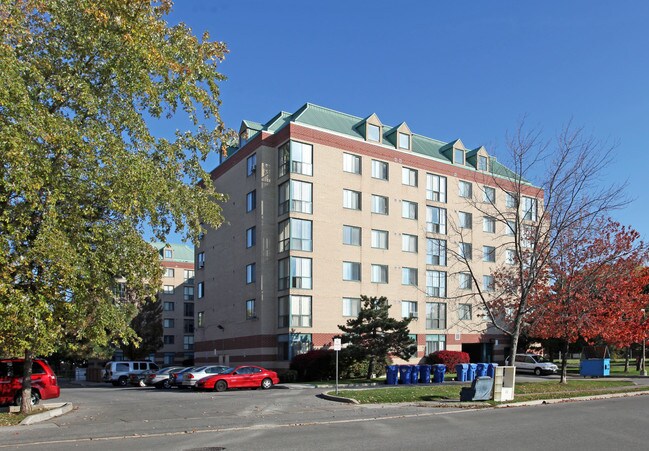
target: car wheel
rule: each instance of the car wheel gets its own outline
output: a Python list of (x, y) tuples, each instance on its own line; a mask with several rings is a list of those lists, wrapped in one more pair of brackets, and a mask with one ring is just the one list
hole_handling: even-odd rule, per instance
[(119, 378), (117, 382), (119, 386), (126, 386), (128, 382), (127, 378), (123, 376)]
[(224, 380), (220, 380), (218, 381), (217, 381), (214, 387), (215, 391), (220, 392), (226, 391), (227, 389), (227, 384)]
[[(40, 395), (38, 391), (32, 390), (31, 393), (31, 405), (34, 406), (38, 404), (39, 404), (40, 399)], [(20, 406), (22, 401), (22, 391), (18, 391), (18, 392), (15, 397), (14, 402), (16, 406)]]
[(264, 389), (270, 389), (273, 385), (272, 379), (268, 378), (263, 379), (263, 380), (261, 384), (261, 388)]
[(536, 376), (540, 376), (542, 373), (541, 369), (540, 368), (536, 368), (534, 369), (534, 373)]
[(166, 379), (162, 382), (161, 387), (165, 389), (170, 389), (171, 387), (171, 385), (168, 379)]

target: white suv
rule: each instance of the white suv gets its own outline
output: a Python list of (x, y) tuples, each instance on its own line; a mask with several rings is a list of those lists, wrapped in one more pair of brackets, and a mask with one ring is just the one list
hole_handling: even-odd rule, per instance
[(127, 386), (129, 373), (139, 373), (150, 369), (154, 370), (158, 370), (159, 368), (155, 363), (146, 361), (113, 361), (106, 363), (103, 378), (103, 382), (110, 382), (115, 386)]
[(516, 354), (515, 357), (514, 365), (518, 371), (528, 371), (532, 372), (536, 375), (556, 373), (558, 369), (557, 365), (549, 361), (549, 360), (542, 356), (534, 354)]

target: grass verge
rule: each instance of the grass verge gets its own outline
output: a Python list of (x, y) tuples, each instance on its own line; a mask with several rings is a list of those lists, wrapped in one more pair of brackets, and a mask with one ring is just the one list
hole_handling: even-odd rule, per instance
[(0, 427), (5, 426), (14, 426), (19, 424), (27, 415), (14, 413), (6, 413), (2, 412), (4, 413), (0, 413)]

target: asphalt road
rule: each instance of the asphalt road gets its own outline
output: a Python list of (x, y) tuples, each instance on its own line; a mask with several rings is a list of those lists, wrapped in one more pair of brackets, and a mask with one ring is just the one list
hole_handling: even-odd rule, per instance
[(157, 448), (169, 450), (227, 449), (236, 450), (368, 449), (389, 450), (451, 449), (458, 450), (554, 450), (649, 449), (649, 419), (646, 414), (649, 403), (649, 396), (637, 396), (607, 400), (495, 409), (438, 408), (427, 405), (380, 405), (360, 406), (336, 403), (317, 398), (322, 389), (286, 389), (230, 391), (223, 393), (127, 388), (99, 386), (63, 388), (61, 400), (73, 402), (77, 408), (68, 414), (38, 425), (0, 429), (0, 449), (68, 450), (72, 448), (110, 450), (147, 450)]

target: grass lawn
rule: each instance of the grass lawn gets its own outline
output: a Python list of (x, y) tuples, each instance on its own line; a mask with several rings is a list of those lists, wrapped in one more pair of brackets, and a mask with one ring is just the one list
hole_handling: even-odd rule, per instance
[[(641, 391), (646, 390), (646, 387), (638, 387), (631, 382), (623, 381), (595, 380), (572, 380), (565, 384), (560, 384), (556, 381), (520, 383), (516, 384), (515, 395), (515, 401), (525, 401), (545, 399), (567, 398), (609, 393)], [(459, 400), (459, 394), (462, 386), (467, 386), (471, 384), (463, 384), (428, 386), (395, 386), (374, 389), (356, 390), (339, 390), (339, 396), (354, 399), (362, 404), (371, 403), (387, 403)]]
[(8, 413), (2, 412), (0, 415), (0, 427), (5, 426), (11, 426), (18, 425), (27, 415), (12, 413)]
[[(624, 359), (611, 359), (610, 375), (613, 376), (625, 377), (626, 376), (636, 376), (640, 375), (640, 372), (636, 370), (636, 362), (634, 358), (629, 361), (629, 368), (628, 372), (624, 372)], [(569, 359), (567, 368), (568, 374), (573, 375), (579, 375), (579, 359)], [(560, 359), (553, 362), (560, 367), (561, 363)]]

